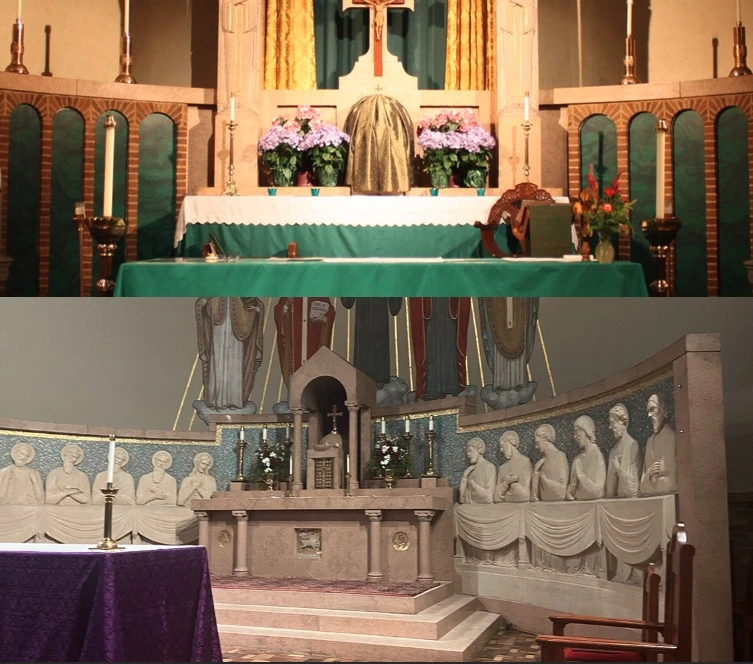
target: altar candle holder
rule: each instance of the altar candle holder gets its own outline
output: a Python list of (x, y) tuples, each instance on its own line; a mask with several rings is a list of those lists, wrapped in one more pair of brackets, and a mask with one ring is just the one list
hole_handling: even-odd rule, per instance
[(411, 460), (410, 450), (411, 442), (413, 438), (413, 434), (409, 432), (402, 433), (402, 435), (405, 445), (407, 452), (408, 465), (407, 470), (404, 476), (405, 479), (413, 479), (413, 477), (410, 466), (410, 458)]
[(21, 18), (17, 18), (13, 24), (12, 33), (12, 39), (10, 48), (11, 54), (11, 62), (5, 69), (6, 72), (21, 74), (29, 74), (28, 68), (23, 64), (24, 44), (24, 25)]
[(239, 196), (234, 178), (235, 167), (234, 166), (234, 134), (238, 125), (233, 119), (227, 123), (229, 134), (229, 145), (228, 168), (228, 177), (225, 184), (225, 188), (222, 194), (224, 196)]
[(641, 83), (636, 72), (637, 63), (635, 39), (632, 35), (626, 37), (626, 41), (625, 45), (626, 51), (623, 61), (624, 67), (624, 74), (621, 80), (621, 85), (631, 85)]
[(236, 448), (236, 456), (237, 470), (236, 475), (232, 481), (235, 482), (246, 482), (247, 479), (243, 471), (244, 463), (244, 455), (247, 444), (240, 436)]
[(101, 490), (105, 498), (104, 513), (104, 530), (103, 539), (94, 547), (90, 547), (90, 550), (98, 550), (107, 551), (124, 550), (125, 548), (118, 545), (116, 541), (112, 539), (112, 520), (113, 502), (114, 496), (118, 493), (118, 489), (113, 488), (112, 482), (108, 482)]
[(95, 283), (100, 296), (112, 296), (115, 286), (115, 282), (112, 278), (112, 259), (117, 249), (118, 243), (126, 233), (128, 223), (124, 218), (110, 217), (85, 217), (83, 221), (96, 243), (100, 258), (100, 279)]
[(274, 479), (275, 478), (271, 477), (271, 473), (268, 473), (264, 480), (264, 484), (265, 483), (267, 487), (267, 491), (272, 491), (274, 483)]
[(130, 84), (135, 84), (136, 81), (132, 74), (132, 65), (133, 63), (131, 33), (124, 33), (121, 38), (120, 71), (114, 82)]
[(421, 476), (426, 478), (439, 477), (439, 473), (434, 468), (434, 445), (436, 434), (434, 431), (427, 431), (426, 435), (428, 443), (428, 452), (429, 456), (428, 463), (428, 470)]
[(733, 50), (735, 67), (731, 71), (729, 77), (736, 77), (750, 75), (753, 73), (747, 65), (747, 56), (746, 33), (745, 27), (741, 23), (737, 23), (734, 28), (734, 45)]
[(675, 241), (678, 232), (682, 225), (681, 220), (675, 217), (667, 217), (663, 218), (649, 218), (641, 222), (641, 228), (650, 245), (652, 253), (655, 259), (656, 271), (656, 278), (651, 282), (650, 287), (655, 294), (661, 297), (671, 297), (675, 295), (675, 288), (674, 279), (670, 277), (674, 270), (670, 270), (670, 250)]
[(290, 474), (287, 477), (287, 487), (285, 493), (285, 497), (293, 497), (292, 487), (293, 481), (293, 476), (294, 475)]
[(350, 481), (352, 476), (351, 473), (346, 473), (345, 476), (345, 490), (344, 497), (352, 497), (351, 491), (350, 488)]
[(529, 151), (530, 133), (533, 125), (530, 121), (526, 120), (520, 125), (523, 127), (524, 135), (524, 160), (523, 171), (526, 183), (530, 181), (530, 174), (531, 170), (530, 165)]

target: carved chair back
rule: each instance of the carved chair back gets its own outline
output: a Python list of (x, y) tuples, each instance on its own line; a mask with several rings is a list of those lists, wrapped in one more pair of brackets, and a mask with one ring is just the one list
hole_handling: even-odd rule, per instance
[[(652, 623), (658, 623), (659, 619), (659, 589), (661, 577), (656, 571), (656, 567), (654, 563), (650, 563), (647, 568), (644, 578), (643, 589), (643, 596), (642, 619), (647, 622)], [(648, 642), (654, 642), (658, 641), (658, 632), (654, 629), (644, 629), (642, 632), (642, 640)]]
[(674, 526), (666, 555), (665, 574), (665, 589), (664, 642), (676, 645), (677, 650), (671, 661), (691, 662), (692, 646), (693, 563), (695, 547), (687, 543), (687, 536), (684, 523), (680, 522)]
[(528, 243), (529, 227), (527, 214), (519, 221), (518, 217), (523, 201), (527, 200), (538, 201), (548, 201), (553, 202), (551, 195), (545, 190), (541, 189), (534, 183), (527, 182), (518, 184), (515, 188), (505, 191), (491, 209), (487, 221), (487, 226), (497, 227), (504, 213), (509, 215), (510, 228), (514, 237), (520, 242), (523, 254), (528, 255)]

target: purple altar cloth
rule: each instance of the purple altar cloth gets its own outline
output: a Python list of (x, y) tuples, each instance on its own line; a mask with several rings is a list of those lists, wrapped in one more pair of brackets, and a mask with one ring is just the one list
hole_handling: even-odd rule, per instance
[(199, 662), (222, 662), (205, 548), (196, 546), (171, 547), (129, 546), (125, 551), (109, 552), (91, 551), (82, 546), (31, 544), (27, 545), (0, 545), (0, 661)]

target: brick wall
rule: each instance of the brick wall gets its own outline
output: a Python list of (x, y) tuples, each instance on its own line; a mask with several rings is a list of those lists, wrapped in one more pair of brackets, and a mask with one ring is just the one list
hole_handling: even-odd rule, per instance
[(749, 579), (753, 565), (753, 492), (730, 493), (728, 498), (729, 512), (731, 567), (733, 590), (733, 596), (736, 601), (745, 601), (747, 589), (749, 583), (753, 588), (753, 579)]

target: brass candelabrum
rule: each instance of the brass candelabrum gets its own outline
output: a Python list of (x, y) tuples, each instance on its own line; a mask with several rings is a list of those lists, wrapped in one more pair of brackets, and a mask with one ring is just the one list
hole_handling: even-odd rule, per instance
[(682, 225), (681, 220), (673, 216), (663, 218), (649, 218), (641, 222), (641, 228), (650, 245), (652, 253), (655, 259), (656, 271), (656, 277), (650, 284), (651, 289), (659, 296), (670, 297), (675, 295), (675, 284), (671, 274), (675, 270), (670, 270), (669, 259), (671, 248)]
[(117, 248), (118, 243), (126, 233), (128, 223), (126, 219), (114, 217), (84, 217), (83, 221), (96, 243), (100, 258), (100, 277), (96, 283), (96, 287), (99, 292), (100, 296), (112, 296), (115, 286), (115, 282), (112, 278), (112, 259)]
[(124, 33), (121, 37), (120, 72), (114, 81), (119, 83), (134, 84), (137, 82), (132, 74), (132, 65), (133, 63), (131, 33)]
[(523, 171), (526, 183), (530, 181), (530, 156), (529, 150), (530, 134), (533, 124), (527, 120), (520, 125), (523, 127), (524, 135), (524, 162)]
[(244, 438), (239, 438), (236, 447), (236, 460), (237, 470), (236, 475), (232, 481), (235, 482), (246, 482), (247, 479), (243, 471), (244, 465), (244, 459), (245, 449), (247, 445)]
[(745, 76), (753, 73), (747, 65), (747, 56), (746, 33), (745, 27), (741, 23), (737, 23), (734, 28), (734, 41), (733, 52), (735, 65), (730, 74), (731, 77)]
[(24, 45), (24, 25), (21, 19), (17, 18), (12, 27), (12, 39), (10, 48), (11, 54), (11, 62), (4, 71), (8, 72), (22, 74), (29, 74), (29, 71), (23, 63)]
[(408, 463), (407, 470), (404, 476), (405, 479), (413, 479), (413, 477), (410, 466), (411, 458), (410, 450), (411, 446), (411, 442), (413, 438), (413, 434), (409, 432), (404, 432), (402, 435), (405, 445), (407, 451), (407, 455)]
[(436, 434), (433, 430), (425, 432), (426, 434), (428, 445), (428, 453), (429, 457), (428, 462), (428, 470), (421, 476), (426, 478), (439, 477), (439, 475), (434, 466), (434, 445)]
[(345, 488), (344, 497), (350, 497), (352, 496), (350, 486), (350, 482), (352, 475), (348, 471), (345, 475)]
[(104, 525), (104, 531), (103, 538), (95, 547), (91, 547), (91, 550), (113, 551), (120, 550), (124, 550), (125, 547), (120, 547), (112, 537), (112, 517), (114, 496), (118, 493), (118, 489), (113, 488), (112, 482), (107, 482), (106, 487), (101, 490), (105, 498)]
[(623, 85), (631, 85), (641, 83), (636, 72), (637, 64), (635, 38), (631, 35), (627, 36), (625, 45), (626, 51), (623, 61), (624, 69), (624, 73), (620, 83)]
[(229, 141), (228, 174), (228, 178), (226, 181), (225, 188), (222, 195), (229, 196), (235, 196), (239, 195), (234, 178), (234, 173), (235, 169), (234, 164), (234, 134), (238, 125), (234, 120), (228, 121)]

